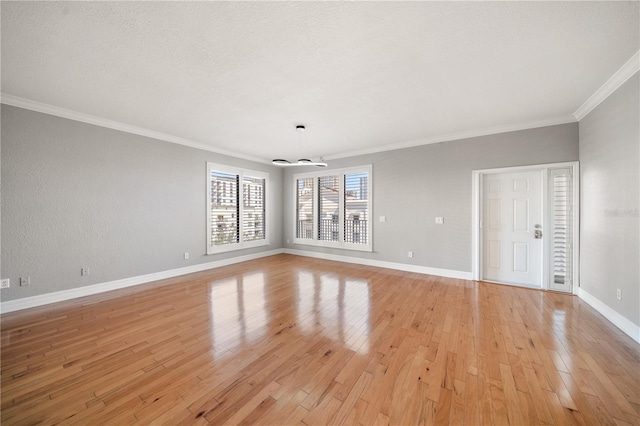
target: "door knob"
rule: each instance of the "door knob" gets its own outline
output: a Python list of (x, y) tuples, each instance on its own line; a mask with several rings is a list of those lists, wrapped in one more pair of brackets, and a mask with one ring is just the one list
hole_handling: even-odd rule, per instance
[(542, 231), (537, 229), (534, 232), (534, 238), (537, 239), (541, 239), (542, 237)]

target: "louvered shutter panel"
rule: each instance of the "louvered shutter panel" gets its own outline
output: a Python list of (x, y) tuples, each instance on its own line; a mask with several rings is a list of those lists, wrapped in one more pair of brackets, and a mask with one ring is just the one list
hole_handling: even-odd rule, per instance
[(344, 241), (348, 243), (361, 244), (368, 244), (368, 228), (369, 224), (368, 211), (368, 173), (345, 174), (344, 184), (345, 188), (344, 193), (345, 217), (344, 224)]
[(265, 179), (246, 176), (243, 176), (243, 225), (242, 229), (244, 242), (266, 239), (265, 228)]
[(239, 211), (238, 192), (239, 176), (235, 174), (230, 174), (211, 170), (210, 175), (211, 182), (210, 207), (211, 240), (210, 243), (212, 246), (239, 243)]
[(313, 217), (313, 186), (314, 178), (304, 178), (296, 180), (296, 216), (296, 238), (301, 239), (314, 239), (313, 228), (314, 230)]
[(318, 239), (325, 241), (339, 241), (339, 206), (340, 176), (323, 176), (318, 179), (319, 193), (318, 208), (319, 212), (318, 216), (319, 220), (318, 227)]
[(573, 196), (572, 189), (573, 185), (571, 172), (571, 168), (550, 169), (549, 182), (549, 187), (551, 218), (550, 216), (551, 248), (550, 288), (558, 290), (569, 291), (571, 283), (572, 259), (572, 249), (571, 245), (573, 229)]

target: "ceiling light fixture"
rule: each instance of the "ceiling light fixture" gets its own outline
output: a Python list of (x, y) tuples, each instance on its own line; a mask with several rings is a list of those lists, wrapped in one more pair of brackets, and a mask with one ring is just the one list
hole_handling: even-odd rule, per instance
[[(291, 162), (285, 159), (276, 159), (272, 160), (272, 164), (285, 167), (298, 166), (308, 166), (327, 167), (327, 163), (324, 162), (321, 157), (320, 161), (316, 162), (309, 159), (300, 159), (295, 162)], [(307, 128), (303, 125), (297, 125), (295, 129), (299, 133), (303, 133)]]

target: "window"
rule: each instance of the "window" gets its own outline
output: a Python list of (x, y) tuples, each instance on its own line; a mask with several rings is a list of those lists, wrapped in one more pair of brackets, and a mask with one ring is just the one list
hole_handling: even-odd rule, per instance
[(550, 288), (555, 289), (570, 288), (571, 283), (572, 259), (571, 243), (573, 239), (573, 208), (573, 195), (572, 190), (573, 184), (571, 167), (549, 169), (549, 178), (550, 224), (549, 230), (551, 234), (550, 242), (551, 246)]
[(319, 226), (318, 239), (326, 241), (339, 241), (339, 213), (340, 187), (340, 176), (326, 176), (318, 178), (318, 189), (319, 195), (318, 199), (319, 207)]
[(313, 178), (303, 178), (296, 181), (296, 201), (297, 205), (296, 210), (296, 228), (295, 239), (314, 239), (313, 208)]
[(268, 244), (266, 224), (266, 188), (268, 181), (268, 175), (260, 172), (247, 171), (211, 163), (207, 163), (207, 254), (239, 249)]
[(306, 173), (294, 175), (294, 181), (296, 205), (295, 228), (295, 243), (368, 251), (372, 251), (370, 214), (371, 208), (371, 179), (372, 169), (370, 165), (357, 168), (327, 171), (315, 173)]
[(368, 183), (369, 173), (353, 173), (345, 175), (345, 189), (344, 193), (345, 215), (345, 241), (358, 244), (368, 244), (368, 240), (367, 224), (370, 226), (368, 205), (369, 201), (368, 190)]
[(244, 241), (254, 241), (264, 239), (265, 233), (265, 208), (264, 195), (265, 179), (263, 178), (244, 176), (243, 181), (243, 224), (243, 237)]

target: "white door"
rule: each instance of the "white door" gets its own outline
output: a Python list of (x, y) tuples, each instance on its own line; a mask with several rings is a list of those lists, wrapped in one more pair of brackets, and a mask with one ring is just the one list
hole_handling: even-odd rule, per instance
[(543, 216), (542, 201), (542, 171), (532, 171), (484, 175), (483, 184), (481, 233), (483, 247), (481, 279), (538, 288), (542, 288), (542, 254), (543, 250), (542, 237), (542, 220)]

